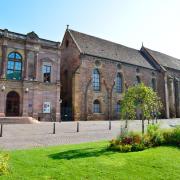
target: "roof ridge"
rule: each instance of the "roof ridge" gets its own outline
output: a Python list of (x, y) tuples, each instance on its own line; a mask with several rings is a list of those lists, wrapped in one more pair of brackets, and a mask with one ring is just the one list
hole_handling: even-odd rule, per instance
[(164, 55), (175, 59), (180, 61), (180, 59), (175, 57), (168, 54), (165, 54), (165, 53), (154, 50), (153, 50), (149, 48), (145, 47), (146, 49), (152, 51), (156, 53), (159, 53)]

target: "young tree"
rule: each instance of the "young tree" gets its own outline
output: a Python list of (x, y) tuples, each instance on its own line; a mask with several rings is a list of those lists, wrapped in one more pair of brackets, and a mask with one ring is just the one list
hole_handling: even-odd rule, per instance
[(152, 88), (146, 86), (142, 83), (136, 85), (131, 87), (124, 93), (122, 103), (121, 114), (123, 119), (126, 119), (126, 127), (127, 125), (127, 120), (129, 119), (134, 120), (132, 119), (136, 119), (137, 115), (137, 111), (141, 112), (142, 118), (142, 133), (144, 133), (144, 123), (145, 119), (149, 120), (154, 118), (154, 114), (159, 114), (162, 107), (162, 104), (159, 97), (158, 98), (157, 93), (152, 90)]

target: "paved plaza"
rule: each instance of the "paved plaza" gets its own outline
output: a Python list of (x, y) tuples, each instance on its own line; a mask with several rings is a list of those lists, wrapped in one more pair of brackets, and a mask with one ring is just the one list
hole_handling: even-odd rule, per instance
[[(125, 121), (111, 121), (111, 130), (109, 130), (109, 121), (79, 121), (79, 132), (77, 132), (77, 122), (60, 122), (62, 123), (57, 122), (55, 123), (56, 127), (56, 132), (57, 133), (53, 134), (53, 122), (43, 122), (36, 124), (3, 124), (3, 137), (0, 137), (0, 149), (24, 149), (36, 147), (40, 147), (57, 145), (64, 144), (73, 144), (86, 142), (90, 142), (104, 140), (109, 140), (116, 137), (120, 132), (121, 128), (124, 127)], [(160, 122), (161, 128), (171, 128), (177, 125), (180, 125), (180, 119), (170, 119), (166, 120), (157, 120)], [(141, 131), (141, 121), (137, 120), (129, 121), (129, 130)], [(147, 126), (147, 121), (146, 124)]]

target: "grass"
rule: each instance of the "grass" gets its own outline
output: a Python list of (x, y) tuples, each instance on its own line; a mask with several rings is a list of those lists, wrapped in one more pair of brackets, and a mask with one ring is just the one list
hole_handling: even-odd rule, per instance
[(180, 149), (173, 147), (163, 147), (153, 148), (143, 151), (139, 152), (127, 153), (123, 153), (107, 151), (106, 148), (108, 144), (107, 142), (99, 142), (97, 143), (89, 143), (74, 145), (66, 145), (53, 147), (32, 149), (28, 150), (24, 150), (10, 151), (10, 174), (5, 176), (1, 176), (0, 179), (25, 180), (95, 180), (126, 180), (126, 179), (130, 180), (153, 179), (151, 180), (166, 179), (175, 180), (180, 179)]

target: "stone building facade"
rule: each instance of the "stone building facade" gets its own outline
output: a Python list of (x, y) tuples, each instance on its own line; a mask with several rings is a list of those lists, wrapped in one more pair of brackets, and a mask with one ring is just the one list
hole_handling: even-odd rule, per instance
[(27, 116), (32, 117), (36, 119), (43, 120), (52, 120), (60, 121), (60, 43), (47, 40), (38, 37), (38, 35), (33, 32), (29, 33), (26, 35), (8, 31), (7, 29), (3, 30), (0, 30), (0, 117), (9, 116)]
[(121, 115), (121, 104), (123, 92), (129, 87), (141, 82), (148, 86), (152, 87), (159, 95), (164, 105), (162, 112), (163, 118), (176, 117), (180, 117), (180, 60), (167, 55), (147, 48), (142, 45), (140, 50), (134, 49), (102, 39), (72, 30), (67, 29), (61, 44), (57, 42), (46, 40), (38, 37), (37, 33), (31, 32), (25, 35), (6, 30), (0, 30), (0, 117), (11, 116), (15, 116), (32, 117), (36, 119), (44, 121), (77, 120), (107, 120), (120, 119)]
[(164, 105), (164, 109), (162, 113), (163, 117), (169, 118), (170, 117), (180, 117), (180, 60), (155, 51), (153, 51), (143, 46), (140, 50), (130, 48), (95, 37), (72, 30), (67, 29), (64, 36), (61, 46), (61, 82), (62, 86), (61, 95), (62, 103), (61, 110), (62, 120), (97, 120), (120, 119), (120, 113), (122, 94), (129, 86), (133, 86), (134, 84), (142, 82), (146, 85), (152, 87), (159, 95)]

